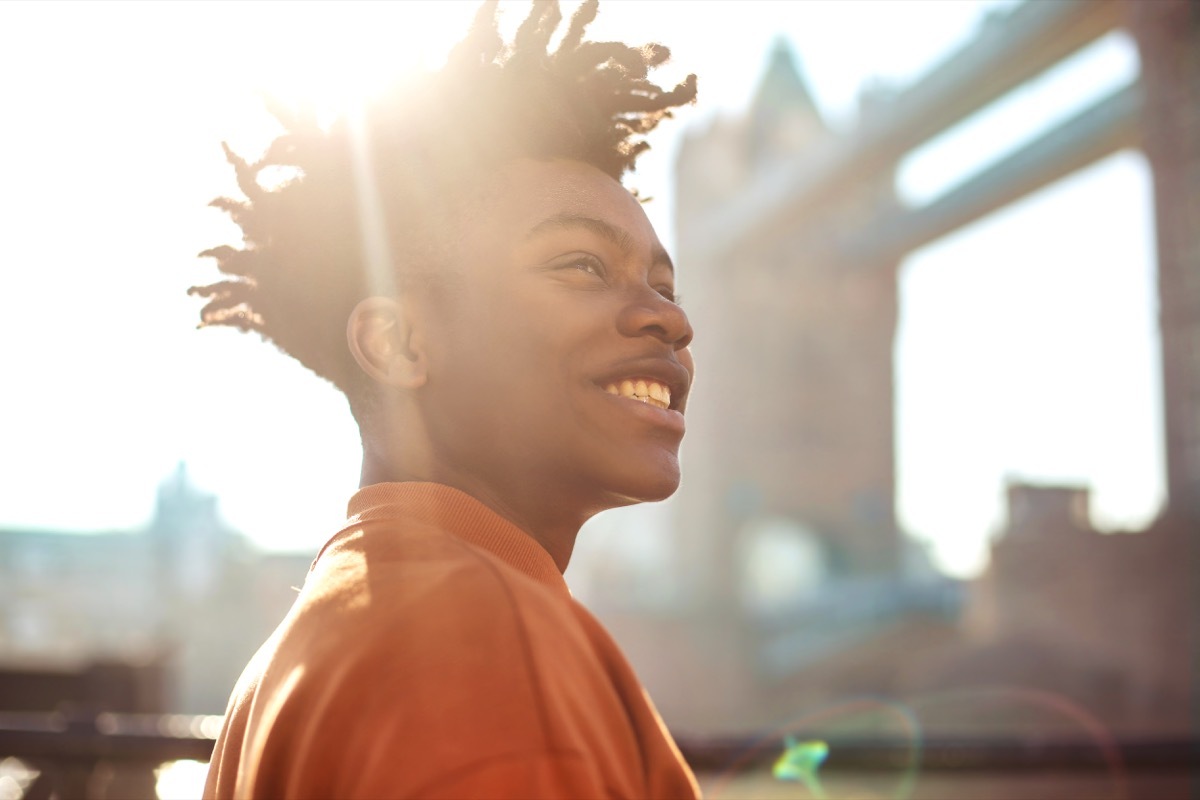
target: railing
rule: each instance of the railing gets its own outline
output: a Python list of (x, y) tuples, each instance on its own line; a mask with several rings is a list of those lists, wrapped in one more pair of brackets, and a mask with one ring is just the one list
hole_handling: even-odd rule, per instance
[(25, 713), (0, 713), (0, 759), (15, 757), (38, 773), (31, 783), (21, 789), (20, 800), (87, 800), (91, 798), (121, 798), (125, 800), (148, 800), (155, 797), (155, 769), (164, 763), (181, 760), (209, 761), (220, 724), (220, 717), (180, 715)]
[[(1102, 771), (1116, 767), (1127, 771), (1200, 769), (1200, 741), (1183, 738), (1155, 738), (1121, 739), (1101, 749), (1095, 742), (1073, 739), (958, 738), (928, 738), (916, 743), (856, 738), (844, 740), (825, 740), (828, 753), (821, 771), (891, 771), (909, 769), (917, 763), (922, 771)], [(784, 745), (774, 738), (768, 742), (737, 739), (699, 741), (683, 739), (677, 743), (689, 764), (696, 772), (721, 772), (731, 769), (771, 767), (781, 754)]]
[[(155, 797), (155, 769), (165, 763), (182, 760), (208, 761), (220, 723), (220, 717), (183, 715), (0, 713), (0, 762), (15, 757), (38, 773), (21, 791), (20, 800), (64, 800), (114, 798), (129, 800)], [(1200, 738), (1114, 739), (1101, 746), (1093, 741), (1058, 739), (926, 739), (916, 742), (861, 738), (826, 741), (828, 756), (819, 764), (822, 775), (920, 772), (924, 776), (977, 776), (1022, 773), (1058, 773), (1112, 775), (1120, 782), (1140, 774), (1174, 775), (1177, 786), (1199, 788)], [(770, 781), (770, 769), (782, 753), (783, 743), (773, 738), (679, 739), (680, 750), (700, 776), (759, 775)], [(1138, 790), (1118, 787), (1112, 796), (1134, 798), (1143, 796)], [(799, 797), (814, 796), (798, 789)]]

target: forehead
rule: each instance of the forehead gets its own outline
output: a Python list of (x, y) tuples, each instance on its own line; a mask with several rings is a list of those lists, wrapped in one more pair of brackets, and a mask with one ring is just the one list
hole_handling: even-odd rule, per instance
[(601, 220), (626, 233), (636, 247), (660, 248), (657, 236), (637, 199), (617, 181), (590, 165), (574, 161), (521, 159), (504, 165), (485, 181), (480, 215), (467, 226), (494, 238), (518, 240), (549, 219), (576, 216)]

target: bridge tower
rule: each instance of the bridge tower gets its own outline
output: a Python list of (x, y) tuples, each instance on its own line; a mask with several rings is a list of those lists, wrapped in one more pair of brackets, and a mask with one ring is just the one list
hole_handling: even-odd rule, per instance
[(1170, 512), (1200, 519), (1200, 2), (1184, 0), (1151, 3), (1126, 2), (1129, 27), (1138, 42), (1142, 69), (1141, 145), (1153, 175), (1158, 266), (1168, 504)]
[(677, 248), (684, 271), (682, 289), (696, 332), (697, 376), (683, 456), (685, 479), (680, 491), (679, 548), (692, 602), (723, 610), (737, 607), (745, 539), (763, 519), (791, 526), (822, 554), (823, 568), (833, 575), (886, 574), (896, 566), (899, 539), (894, 514), (892, 345), (897, 313), (896, 264), (846, 264), (840, 254), (842, 241), (868, 216), (895, 203), (890, 170), (845, 187), (815, 212), (795, 221), (781, 235), (743, 240), (728, 252), (714, 253), (699, 240), (697, 221), (709, 217), (731, 198), (741, 195), (829, 135), (787, 43), (779, 41), (747, 115), (738, 121), (719, 120), (684, 141), (676, 166)]

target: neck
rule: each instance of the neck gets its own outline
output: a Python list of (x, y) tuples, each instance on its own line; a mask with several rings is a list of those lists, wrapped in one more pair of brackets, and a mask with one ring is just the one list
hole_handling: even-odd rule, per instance
[[(587, 510), (567, 502), (563, 494), (544, 486), (505, 485), (497, 486), (495, 482), (459, 469), (447, 469), (435, 463), (417, 464), (411, 459), (389, 459), (365, 445), (359, 487), (388, 482), (433, 482), (453, 487), (471, 496), (520, 528), (543, 547), (553, 559), (561, 572), (567, 568), (579, 530), (583, 523), (601, 509)], [(521, 476), (514, 476), (514, 484)]]

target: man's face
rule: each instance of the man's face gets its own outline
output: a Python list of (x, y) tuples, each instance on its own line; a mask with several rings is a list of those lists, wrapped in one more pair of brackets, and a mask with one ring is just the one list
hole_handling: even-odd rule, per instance
[(581, 504), (587, 511), (669, 496), (679, 483), (678, 449), (684, 432), (683, 409), (694, 371), (688, 346), (693, 333), (684, 311), (673, 301), (675, 280), (672, 266), (639, 203), (621, 185), (597, 169), (577, 162), (520, 160), (499, 170), (459, 232), (454, 258), (461, 278), (429, 323), (429, 374), (419, 400), (436, 459), (471, 484), (499, 493), (544, 490), (552, 501)]

